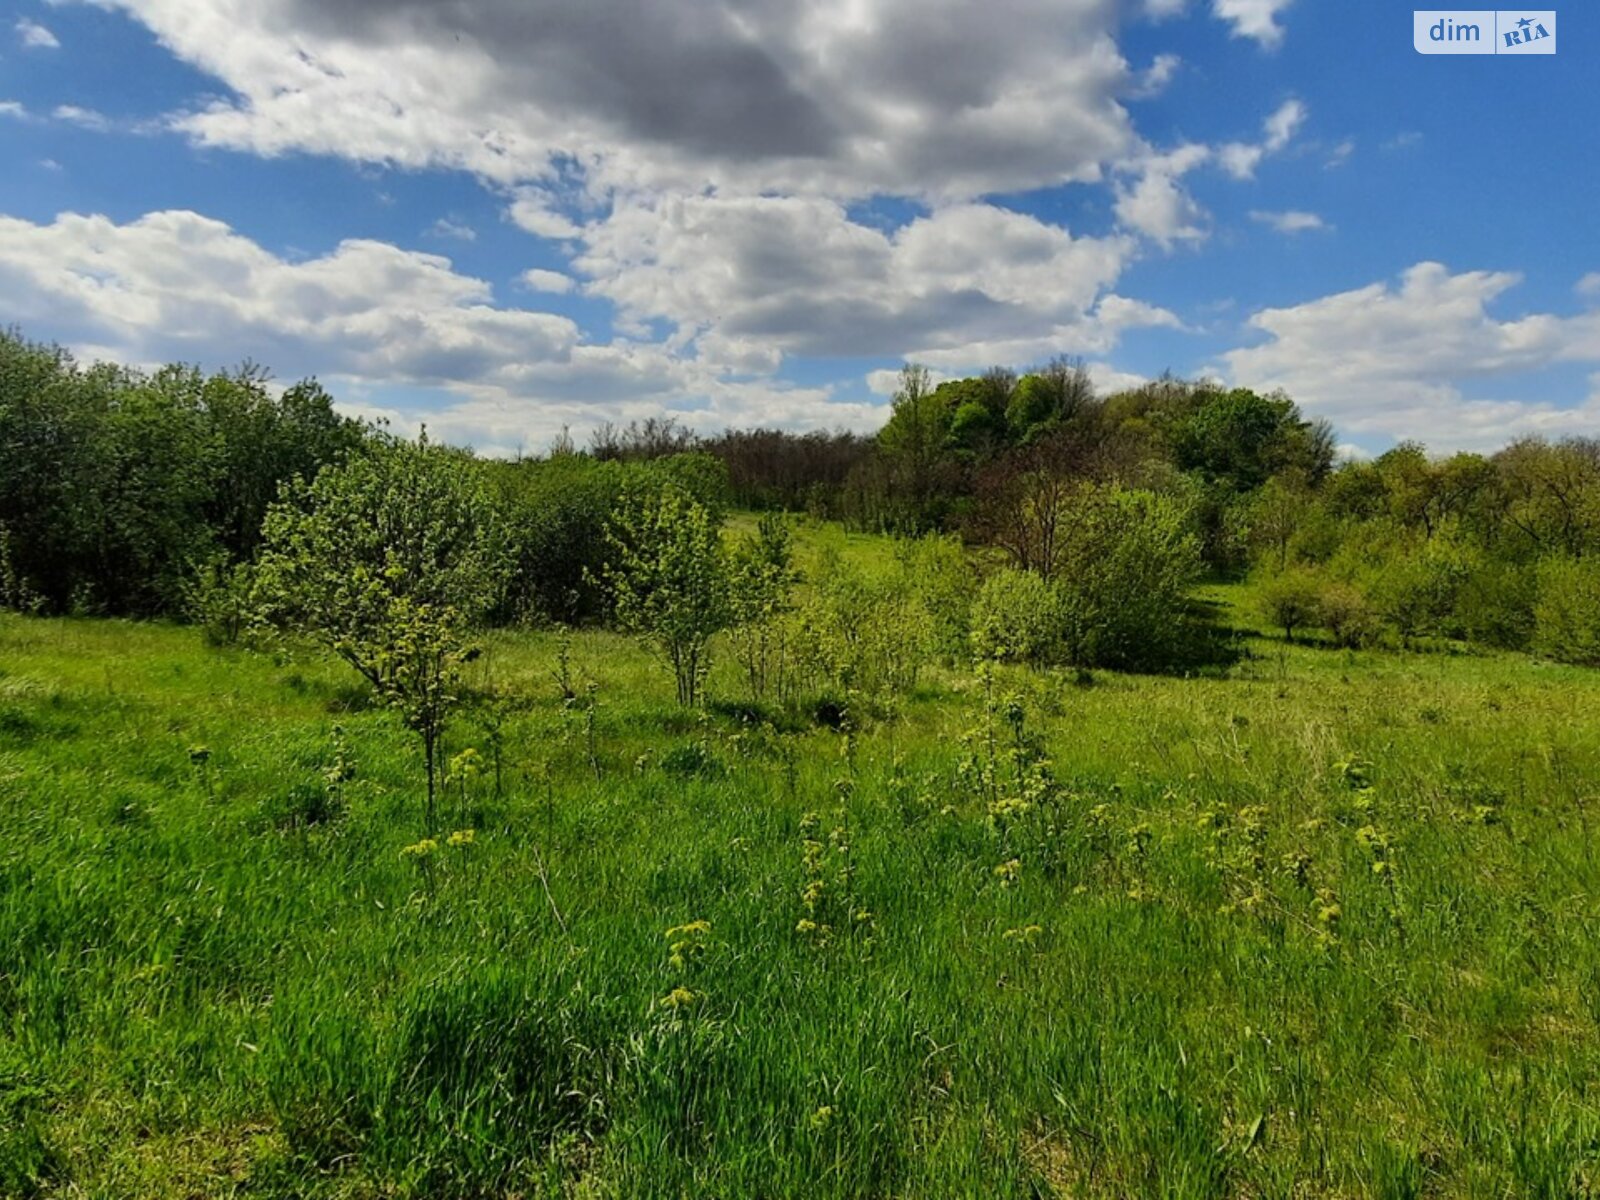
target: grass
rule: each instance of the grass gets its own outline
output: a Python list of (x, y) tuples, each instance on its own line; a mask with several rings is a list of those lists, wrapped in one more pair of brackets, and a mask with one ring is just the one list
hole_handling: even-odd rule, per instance
[[(205, 648), (195, 630), (158, 625), (0, 617), (0, 1195), (38, 1196), (1572, 1197), (1600, 1190), (1599, 675), (1512, 655), (1362, 653), (1283, 643), (1252, 629), (1248, 598), (1225, 586), (1208, 594), (1244, 632), (1247, 657), (1213, 677), (1192, 679), (943, 669), (852, 735), (794, 720), (780, 731), (674, 708), (670, 677), (632, 642), (596, 631), (573, 638), (572, 669), (597, 684), (595, 714), (560, 702), (551, 635), (495, 634), (473, 682), (509, 698), (453, 726), (449, 753), (479, 752), (446, 788), (441, 829), (421, 828), (420, 750), (335, 662)], [(710, 695), (740, 699), (737, 674), (724, 662)]]

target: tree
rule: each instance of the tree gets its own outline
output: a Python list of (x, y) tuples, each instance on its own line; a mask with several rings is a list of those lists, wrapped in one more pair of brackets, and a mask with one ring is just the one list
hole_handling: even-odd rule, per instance
[(903, 514), (900, 524), (918, 532), (936, 526), (943, 504), (938, 502), (939, 484), (946, 476), (950, 425), (954, 414), (949, 405), (950, 396), (931, 388), (927, 368), (909, 363), (902, 370), (889, 421), (879, 433), (878, 444), (889, 466), (891, 492)]
[(1311, 493), (1296, 471), (1272, 476), (1258, 492), (1250, 504), (1249, 519), (1250, 538), (1259, 547), (1270, 548), (1277, 560), (1277, 570), (1287, 569), (1290, 545), (1310, 514), (1312, 506)]
[(734, 649), (750, 684), (752, 699), (763, 700), (774, 666), (781, 667), (783, 634), (782, 616), (788, 611), (788, 595), (795, 580), (790, 533), (780, 516), (771, 513), (761, 517), (756, 534), (742, 540), (733, 551), (730, 564), (730, 599)]
[(294, 483), (268, 512), (254, 586), (260, 615), (272, 623), (297, 629), (322, 641), (372, 684), (381, 699), (422, 739), (427, 777), (427, 821), (433, 826), (439, 744), (457, 696), (460, 665), (471, 657), (468, 632), (495, 605), (508, 573), (496, 514), (470, 457), (429, 444), (425, 434), (417, 442), (391, 441), (319, 474), (313, 483)]
[(1271, 622), (1284, 630), (1286, 641), (1293, 642), (1295, 631), (1319, 623), (1322, 587), (1317, 575), (1305, 567), (1281, 571), (1269, 578), (1261, 587), (1259, 597), (1263, 613)]
[(692, 706), (701, 700), (702, 682), (709, 665), (709, 640), (732, 620), (729, 562), (718, 528), (706, 507), (678, 487), (666, 487), (654, 492), (624, 494), (605, 531), (611, 559), (603, 568), (603, 578), (611, 596), (617, 621), (625, 629), (642, 637), (660, 653), (673, 671), (679, 703)]

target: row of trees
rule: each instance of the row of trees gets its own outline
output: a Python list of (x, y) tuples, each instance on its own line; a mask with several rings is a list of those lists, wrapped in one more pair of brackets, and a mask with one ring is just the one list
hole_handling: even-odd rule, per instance
[[(1105, 397), (1096, 395), (1082, 363), (1063, 358), (1020, 376), (1001, 369), (932, 386), (927, 371), (906, 367), (887, 424), (876, 437), (749, 430), (699, 440), (669, 418), (598, 430), (585, 452), (566, 442), (544, 459), (492, 463), (441, 448), (484, 492), (479, 521), (498, 530), (496, 583), (480, 597), (482, 620), (627, 621), (619, 571), (639, 547), (616, 534), (616, 517), (676, 494), (716, 530), (728, 506), (800, 508), (899, 533), (958, 533), (1049, 588), (1050, 634), (996, 633), (997, 645), (1030, 644), (1028, 657), (1162, 667), (1181, 659), (1181, 592), (1200, 573), (1258, 572), (1275, 619), (1297, 632), (1320, 626), (1344, 643), (1443, 636), (1539, 651), (1575, 661), (1599, 661), (1595, 566), (1600, 539), (1600, 449), (1594, 441), (1520, 442), (1494, 455), (1431, 459), (1418, 445), (1401, 445), (1373, 462), (1335, 465), (1331, 430), (1304, 417), (1287, 397), (1167, 379)], [(314, 380), (276, 390), (253, 368), (210, 375), (179, 366), (146, 373), (110, 366), (81, 367), (62, 351), (0, 336), (0, 603), (32, 611), (201, 616), (227, 636), (249, 616), (239, 566), (258, 558), (275, 497), (303, 507), (328, 467), (394, 462), (402, 442), (339, 416)], [(1125, 614), (1123, 633), (1084, 635), (1082, 612)], [(993, 586), (1018, 596), (1035, 584), (1012, 579)], [(1112, 584), (1096, 576), (1110, 562), (1121, 562)], [(978, 586), (968, 570), (965, 601)]]
[(30, 344), (14, 334), (0, 332), (0, 603), (32, 611), (82, 611), (147, 616), (181, 611), (192, 583), (216, 563), (248, 559), (258, 548), (265, 515), (285, 479), (314, 476), (324, 465), (341, 461), (365, 440), (359, 425), (335, 413), (330, 396), (312, 380), (278, 392), (268, 387), (264, 372), (251, 367), (211, 376), (177, 365), (149, 374), (104, 364), (83, 368), (60, 349)]
[(1403, 443), (1371, 462), (1347, 464), (1316, 487), (1293, 475), (1275, 476), (1258, 492), (1248, 529), (1271, 618), (1287, 630), (1321, 626), (1344, 644), (1360, 645), (1387, 631), (1403, 642), (1439, 636), (1510, 649), (1531, 649), (1559, 660), (1600, 665), (1600, 440), (1575, 438), (1552, 444), (1530, 438), (1491, 455), (1463, 454), (1434, 460), (1417, 444)]

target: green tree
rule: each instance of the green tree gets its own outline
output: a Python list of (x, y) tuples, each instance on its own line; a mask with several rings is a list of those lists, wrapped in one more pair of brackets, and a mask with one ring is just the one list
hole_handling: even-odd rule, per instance
[(1273, 624), (1283, 629), (1286, 641), (1293, 642), (1296, 630), (1318, 624), (1321, 616), (1322, 585), (1318, 576), (1308, 568), (1298, 567), (1277, 572), (1266, 579), (1259, 589), (1258, 597), (1263, 615)]
[(607, 525), (606, 536), (611, 553), (602, 571), (618, 623), (656, 648), (673, 671), (679, 703), (692, 706), (700, 701), (704, 676), (709, 667), (709, 641), (733, 620), (728, 556), (717, 525), (704, 505), (677, 487), (625, 494)]
[(785, 637), (783, 618), (789, 608), (789, 595), (796, 576), (792, 564), (792, 546), (788, 527), (778, 514), (766, 514), (760, 519), (756, 533), (741, 540), (733, 550), (730, 562), (730, 615), (734, 652), (743, 668), (754, 700), (763, 700), (774, 671), (782, 669), (781, 659)]
[(388, 441), (342, 465), (323, 470), (312, 483), (296, 482), (268, 512), (254, 586), (259, 615), (275, 624), (297, 629), (322, 641), (372, 684), (379, 697), (422, 739), (427, 780), (427, 821), (433, 826), (440, 739), (458, 698), (460, 665), (470, 657), (469, 632), (496, 603), (507, 573), (496, 511), (482, 485), (478, 466), (466, 455), (429, 444), (425, 434), (416, 442)]

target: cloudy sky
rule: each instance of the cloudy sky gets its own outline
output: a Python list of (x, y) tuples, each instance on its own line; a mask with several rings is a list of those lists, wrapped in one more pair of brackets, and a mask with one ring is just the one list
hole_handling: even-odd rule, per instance
[(1412, 50), (1412, 11), (1381, 0), (5, 0), (0, 9), (0, 321), (91, 356), (134, 362), (265, 363), (284, 381), (315, 373), (355, 412), (387, 415), (492, 453), (542, 449), (559, 429), (670, 412), (703, 431), (731, 424), (871, 428), (882, 422), (894, 368), (909, 358), (949, 375), (1079, 353), (1107, 388), (1170, 370), (1288, 392), (1367, 452), (1411, 436), (1441, 448), (1493, 446), (1522, 433), (1600, 432), (1600, 43), (1591, 4), (1562, 11), (1554, 57), (1422, 57)]

